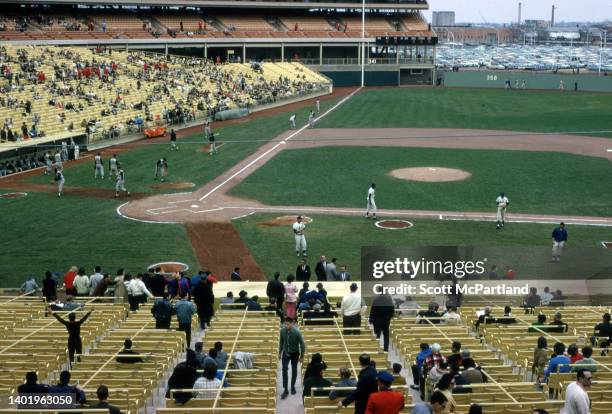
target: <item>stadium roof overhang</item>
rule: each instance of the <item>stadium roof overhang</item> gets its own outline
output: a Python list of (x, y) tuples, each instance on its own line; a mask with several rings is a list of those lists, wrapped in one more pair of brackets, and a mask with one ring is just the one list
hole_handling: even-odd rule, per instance
[[(172, 6), (189, 7), (213, 7), (236, 8), (273, 9), (348, 9), (361, 8), (361, 1), (345, 2), (315, 2), (269, 1), (247, 0), (191, 0), (187, 1), (183, 0), (117, 0), (113, 1), (95, 0), (80, 0), (76, 1), (66, 0), (46, 0), (43, 2), (39, 0), (22, 0), (18, 4), (71, 5), (83, 5), (92, 6), (96, 5), (117, 6), (139, 6), (143, 7), (156, 6), (174, 7)], [(428, 3), (416, 3), (366, 2), (366, 8), (371, 9), (398, 10), (425, 10), (429, 8)], [(14, 4), (15, 0), (0, 0), (0, 2), (5, 4), (10, 3)]]

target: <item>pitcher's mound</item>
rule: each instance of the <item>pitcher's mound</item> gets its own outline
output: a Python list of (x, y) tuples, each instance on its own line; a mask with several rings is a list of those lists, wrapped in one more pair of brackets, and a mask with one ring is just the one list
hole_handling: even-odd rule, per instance
[(161, 269), (161, 273), (166, 275), (170, 275), (175, 272), (185, 272), (190, 268), (187, 264), (179, 262), (161, 262), (159, 263), (153, 264), (148, 267), (148, 272), (154, 272), (155, 268), (159, 266)]
[(408, 228), (413, 227), (413, 223), (409, 221), (405, 220), (380, 220), (375, 222), (375, 226), (379, 228), (395, 230), (404, 229)]
[[(293, 216), (283, 216), (274, 218), (274, 219), (263, 222), (258, 223), (258, 226), (266, 227), (287, 226), (293, 225), (296, 221), (297, 215)], [(307, 224), (312, 222), (312, 218), (303, 215), (303, 222)]]
[(195, 187), (195, 184), (190, 182), (181, 182), (171, 183), (167, 182), (169, 183), (160, 183), (152, 185), (151, 188), (156, 189), (184, 189), (191, 188)]
[(405, 180), (427, 182), (440, 182), (461, 181), (469, 178), (473, 175), (465, 170), (439, 167), (415, 167), (411, 168), (406, 168), (394, 170), (389, 173), (392, 177)]

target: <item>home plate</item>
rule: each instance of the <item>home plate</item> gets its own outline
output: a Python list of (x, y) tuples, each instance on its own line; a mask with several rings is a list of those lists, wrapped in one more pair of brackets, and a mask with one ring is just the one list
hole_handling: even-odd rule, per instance
[(191, 204), (191, 208), (197, 208), (200, 206), (198, 205), (194, 205), (196, 204), (192, 205)]

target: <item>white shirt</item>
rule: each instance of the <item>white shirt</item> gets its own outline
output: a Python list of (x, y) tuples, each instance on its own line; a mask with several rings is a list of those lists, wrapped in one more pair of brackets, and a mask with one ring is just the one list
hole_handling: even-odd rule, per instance
[(508, 196), (507, 198), (506, 196), (502, 197), (501, 195), (497, 197), (496, 202), (497, 205), (500, 206), (500, 204), (504, 204), (507, 206), (509, 202)]
[(97, 155), (94, 157), (95, 161), (95, 165), (102, 165), (102, 161), (101, 156)]
[(294, 122), (296, 118), (296, 115), (291, 115), (289, 119), (291, 122)]
[(295, 222), (292, 227), (295, 235), (302, 235), (304, 230), (305, 230), (305, 224), (302, 222)]
[(151, 293), (146, 287), (145, 283), (140, 279), (136, 278), (131, 280), (128, 285), (128, 292), (133, 296), (137, 296), (146, 295), (150, 298), (154, 297)]
[(368, 191), (367, 200), (369, 201), (371, 196), (371, 199), (374, 200), (375, 196), (375, 190), (374, 188), (370, 188)]
[(351, 316), (359, 314), (361, 311), (361, 304), (362, 302), (361, 295), (351, 292), (342, 299), (341, 308), (343, 316)]
[(90, 294), (93, 294), (93, 292), (99, 283), (103, 279), (103, 275), (99, 273), (95, 273), (90, 276)]
[(542, 292), (541, 296), (540, 294), (541, 301), (541, 305), (549, 305), (552, 299), (553, 299), (553, 295), (549, 292)]
[(90, 284), (89, 279), (87, 275), (77, 275), (74, 280), (74, 286), (78, 294), (85, 294), (89, 292), (89, 288)]
[(457, 313), (453, 312), (446, 312), (442, 317), (442, 322), (443, 324), (452, 325), (458, 325), (460, 321), (460, 317)]
[[(204, 377), (199, 377), (194, 384), (193, 389), (198, 392), (194, 392), (196, 398), (203, 399), (214, 399), (216, 396), (218, 388), (221, 387), (221, 381), (217, 378), (210, 380)], [(199, 391), (200, 388), (203, 391)]]
[(112, 168), (116, 168), (117, 162), (116, 158), (112, 157), (114, 158), (110, 158), (109, 163), (111, 167)]
[(61, 154), (59, 153), (57, 153), (53, 156), (55, 157), (55, 161), (57, 162), (61, 162)]
[(566, 390), (566, 396), (565, 403), (564, 407), (560, 411), (561, 414), (590, 414), (590, 401), (587, 392), (583, 389), (581, 385), (576, 382), (574, 382), (568, 386)]

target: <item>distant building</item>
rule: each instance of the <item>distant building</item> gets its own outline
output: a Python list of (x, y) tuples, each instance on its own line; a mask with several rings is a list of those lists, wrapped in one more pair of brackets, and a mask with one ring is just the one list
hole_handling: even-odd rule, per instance
[(447, 40), (451, 39), (456, 42), (466, 44), (484, 44), (491, 45), (503, 43), (510, 43), (514, 40), (515, 34), (513, 30), (509, 28), (475, 27), (445, 27), (443, 28), (436, 28), (436, 31), (441, 39)]
[(562, 41), (579, 40), (581, 39), (581, 34), (579, 28), (569, 27), (551, 27), (547, 29), (548, 38), (551, 40), (558, 40)]
[(432, 24), (434, 27), (445, 26), (455, 26), (455, 11), (437, 11), (439, 12), (434, 11), (432, 14)]
[(527, 27), (540, 29), (543, 28), (547, 28), (550, 26), (550, 22), (545, 20), (531, 20), (527, 19), (526, 21), (525, 19), (523, 25)]

